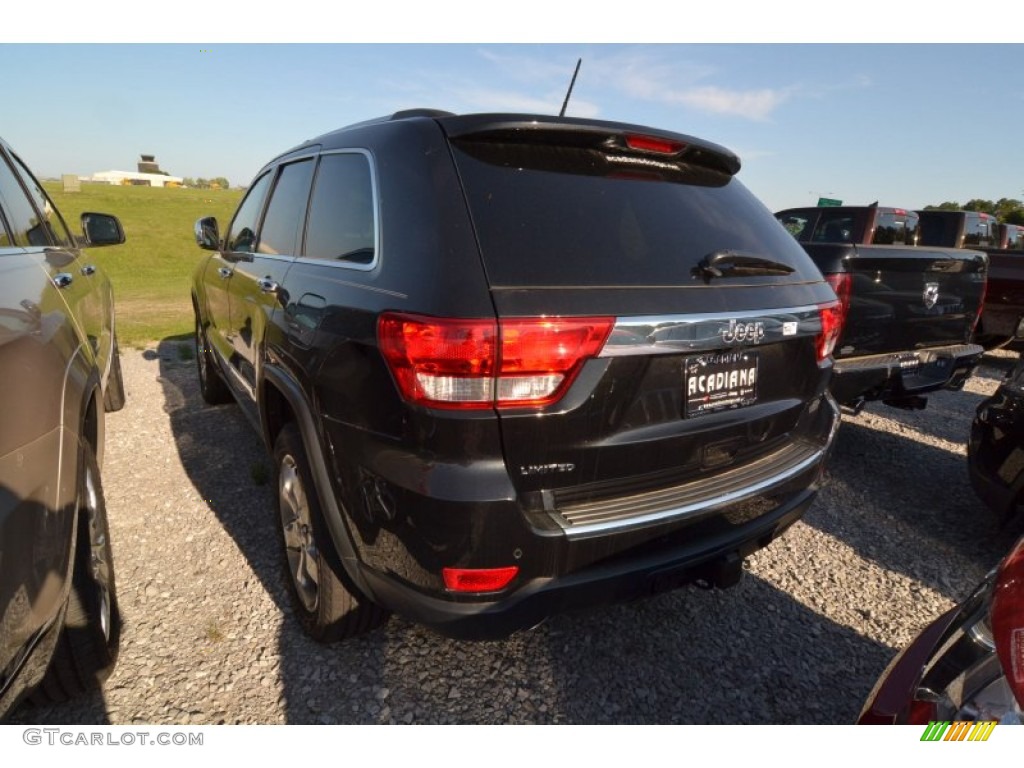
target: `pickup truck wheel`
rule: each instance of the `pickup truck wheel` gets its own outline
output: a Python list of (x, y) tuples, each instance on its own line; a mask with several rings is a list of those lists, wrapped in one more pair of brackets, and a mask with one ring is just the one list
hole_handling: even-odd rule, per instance
[(305, 630), (317, 641), (326, 642), (358, 636), (381, 626), (388, 618), (387, 612), (372, 603), (349, 584), (336, 553), (321, 511), (300, 432), (294, 423), (289, 423), (282, 430), (275, 444), (274, 455), (277, 477), (279, 519), (289, 583), (295, 609)]
[(106, 412), (115, 412), (121, 410), (125, 404), (125, 395), (118, 343), (115, 336), (112, 351), (111, 365), (104, 396), (104, 408)]
[(37, 704), (61, 702), (97, 687), (111, 672), (117, 659), (122, 622), (118, 604), (108, 520), (98, 465), (91, 446), (85, 445), (83, 451), (78, 500), (78, 531), (73, 575), (64, 624), (46, 675), (30, 699)]
[(195, 331), (195, 353), (201, 394), (205, 402), (212, 405), (222, 404), (230, 401), (231, 394), (213, 360), (200, 319), (197, 313)]

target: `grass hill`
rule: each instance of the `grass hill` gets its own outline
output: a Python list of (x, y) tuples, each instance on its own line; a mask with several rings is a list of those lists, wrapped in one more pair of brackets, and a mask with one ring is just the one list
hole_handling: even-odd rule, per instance
[(81, 234), (79, 217), (82, 212), (93, 211), (117, 215), (126, 231), (125, 245), (89, 250), (90, 260), (107, 273), (114, 286), (119, 341), (122, 346), (144, 346), (149, 342), (172, 336), (192, 333), (194, 321), (190, 298), (192, 270), (206, 253), (195, 244), (193, 226), (197, 218), (209, 215), (216, 216), (223, 232), (244, 193), (238, 189), (223, 190), (121, 186), (83, 183), (80, 192), (64, 193), (59, 182), (43, 183), (73, 233)]

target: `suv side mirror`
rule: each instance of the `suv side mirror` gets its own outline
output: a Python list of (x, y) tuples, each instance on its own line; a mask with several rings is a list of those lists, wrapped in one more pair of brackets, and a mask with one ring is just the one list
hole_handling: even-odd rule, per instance
[(81, 222), (86, 241), (85, 246), (102, 246), (122, 244), (126, 241), (124, 231), (117, 217), (106, 214), (90, 212), (81, 213)]
[(197, 220), (194, 226), (195, 239), (200, 248), (207, 250), (219, 250), (220, 244), (219, 230), (217, 221), (215, 217), (205, 217)]

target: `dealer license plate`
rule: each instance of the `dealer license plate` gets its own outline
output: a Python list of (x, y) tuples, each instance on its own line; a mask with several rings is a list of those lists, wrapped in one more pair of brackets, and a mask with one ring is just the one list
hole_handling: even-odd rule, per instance
[(757, 402), (758, 355), (757, 351), (736, 351), (701, 355), (687, 358), (685, 362), (684, 401), (684, 411), (687, 418), (748, 406)]

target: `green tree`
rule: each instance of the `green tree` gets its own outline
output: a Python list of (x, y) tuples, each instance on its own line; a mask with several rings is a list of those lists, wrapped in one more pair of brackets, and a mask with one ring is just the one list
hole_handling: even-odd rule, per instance
[(948, 201), (935, 205), (926, 205), (923, 210), (962, 210), (962, 209), (959, 203), (954, 201)]
[(995, 203), (995, 212), (1001, 222), (1014, 223), (1009, 221), (1009, 217), (1018, 211), (1024, 210), (1024, 203), (1017, 199), (1006, 198), (1002, 198)]
[(988, 213), (993, 215), (995, 212), (996, 206), (994, 202), (990, 200), (978, 199), (972, 199), (964, 204), (964, 210)]

